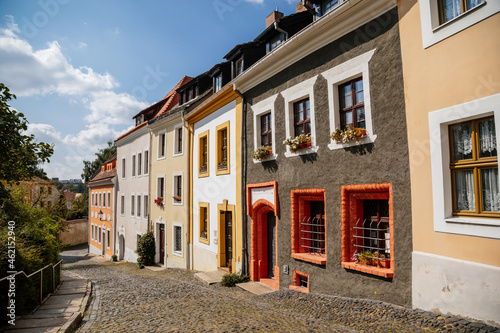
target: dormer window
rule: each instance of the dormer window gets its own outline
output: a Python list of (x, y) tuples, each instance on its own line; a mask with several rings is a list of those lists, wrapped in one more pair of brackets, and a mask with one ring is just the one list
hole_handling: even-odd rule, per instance
[(242, 73), (243, 71), (243, 60), (241, 57), (234, 62), (234, 77), (236, 77)]
[(214, 92), (218, 92), (222, 87), (222, 74), (220, 74), (215, 77), (214, 78)]
[(277, 35), (271, 39), (267, 42), (266, 47), (266, 53), (268, 53), (275, 49), (277, 47), (284, 41), (285, 41), (285, 37), (283, 33), (279, 33), (281, 34)]
[(140, 115), (136, 118), (136, 126), (140, 125), (143, 121), (144, 123), (144, 115), (142, 114)]

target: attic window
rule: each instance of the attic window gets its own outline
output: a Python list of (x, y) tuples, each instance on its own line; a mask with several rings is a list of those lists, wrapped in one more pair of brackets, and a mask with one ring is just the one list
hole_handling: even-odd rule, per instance
[(279, 33), (281, 34), (277, 35), (268, 41), (266, 45), (266, 53), (268, 53), (275, 49), (277, 47), (283, 42), (285, 41), (285, 36), (283, 33)]
[(214, 92), (218, 92), (222, 87), (222, 74), (220, 74), (215, 77), (214, 78)]
[(243, 60), (241, 57), (234, 62), (234, 77), (236, 77), (242, 73), (243, 71)]

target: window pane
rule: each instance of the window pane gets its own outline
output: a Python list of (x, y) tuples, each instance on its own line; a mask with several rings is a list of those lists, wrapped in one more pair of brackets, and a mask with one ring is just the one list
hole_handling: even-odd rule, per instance
[(362, 80), (361, 80), (355, 82), (356, 98), (356, 104), (364, 102), (363, 82)]
[(475, 200), (474, 183), (474, 179), (473, 170), (459, 170), (454, 172), (455, 180), (455, 199), (456, 209), (460, 211), (475, 211)]
[(353, 120), (352, 111), (348, 111), (350, 112), (343, 113), (342, 116), (343, 117), (342, 121), (345, 127), (346, 127), (353, 124)]
[(343, 91), (341, 103), (341, 107), (343, 108), (347, 107), (352, 106), (351, 90), (351, 86), (350, 84), (343, 86)]
[(310, 103), (309, 98), (305, 103), (305, 108), (306, 106), (305, 113), (305, 119), (309, 119), (310, 117)]
[(492, 168), (490, 169), (481, 169), (481, 181), (482, 199), (483, 211), (494, 212), (500, 212), (500, 199), (498, 173), (498, 168)]
[(458, 125), (452, 127), (453, 154), (453, 160), (472, 159), (472, 144), (471, 127), (471, 123), (466, 124)]
[(460, 15), (461, 13), (461, 9), (460, 0), (440, 0), (441, 4), (441, 6), (442, 24)]
[(497, 156), (496, 136), (494, 119), (490, 119), (478, 122), (479, 134), (479, 152), (480, 158), (485, 157), (490, 157)]
[(364, 128), (366, 128), (365, 121), (365, 112), (364, 108), (361, 108), (357, 109), (357, 127)]
[(484, 0), (467, 0), (467, 9), (469, 10), (484, 2)]

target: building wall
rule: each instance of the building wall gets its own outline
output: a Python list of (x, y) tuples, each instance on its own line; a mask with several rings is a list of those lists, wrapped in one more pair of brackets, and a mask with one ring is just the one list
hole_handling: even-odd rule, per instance
[[(124, 247), (123, 252), (117, 255), (122, 259), (132, 262), (137, 262), (137, 236), (146, 233), (148, 224), (148, 210), (145, 210), (144, 200), (144, 196), (149, 194), (149, 173), (144, 172), (146, 151), (149, 155), (148, 160), (148, 170), (151, 153), (149, 152), (150, 142), (150, 137), (146, 126), (141, 128), (116, 142), (117, 148), (117, 172), (118, 182), (117, 205), (117, 248), (120, 253), (121, 246), (120, 242), (124, 241)], [(135, 176), (132, 176), (132, 155), (136, 156)], [(135, 205), (134, 215), (131, 214), (131, 196), (134, 195)], [(137, 195), (141, 196), (140, 206), (141, 204), (140, 215), (137, 214)], [(141, 153), (141, 175), (138, 174), (138, 154)], [(124, 210), (122, 215), (121, 198), (124, 195)], [(125, 176), (124, 178), (122, 172), (123, 166), (123, 159), (125, 159)], [(148, 196), (148, 207), (150, 201)]]
[[(188, 268), (189, 213), (189, 192), (188, 188), (189, 180), (188, 167), (189, 147), (187, 130), (183, 127), (183, 131), (182, 144), (183, 148), (182, 153), (176, 152), (174, 146), (176, 137), (175, 130), (182, 126), (182, 121), (180, 113), (160, 120), (150, 125), (151, 135), (151, 151), (150, 196), (150, 205), (151, 213), (150, 220), (152, 221), (157, 244), (157, 254), (159, 249), (159, 224), (163, 224), (165, 228), (165, 264), (167, 267)], [(157, 197), (157, 181), (159, 175), (165, 178), (165, 186), (164, 207), (160, 207), (153, 202)], [(182, 176), (182, 198), (181, 202), (176, 202), (173, 197), (173, 178), (176, 174)], [(174, 251), (174, 226), (180, 226), (182, 229), (182, 251)], [(158, 138), (160, 133), (166, 133), (165, 159), (158, 159)], [(158, 254), (155, 261), (159, 262)]]
[[(246, 135), (248, 144), (246, 183), (251, 184), (277, 181), (279, 212), (277, 227), (279, 287), (283, 289), (293, 285), (293, 270), (309, 276), (308, 291), (312, 292), (381, 300), (406, 306), (411, 305), (411, 267), (412, 257), (410, 185), (404, 97), (397, 10), (393, 9), (375, 20), (359, 28), (304, 58), (245, 94), (248, 106), (246, 117)], [(394, 234), (394, 278), (385, 278), (341, 267), (342, 258), (341, 201), (341, 185), (380, 184), (390, 184), (392, 191)], [(332, 88), (327, 80), (334, 75), (346, 73), (356, 66), (358, 57), (369, 59), (366, 72), (370, 98), (371, 116), (372, 124), (367, 143), (343, 148), (333, 143), (328, 136), (335, 128), (335, 123), (331, 123)], [(326, 265), (321, 265), (292, 258), (292, 214), (291, 191), (298, 189), (324, 189), (326, 222)], [(310, 153), (297, 156), (290, 153), (282, 142), (287, 137), (285, 112), (294, 100), (308, 93), (314, 113), (311, 118), (315, 128)], [(260, 103), (267, 103), (271, 100), (269, 109), (274, 108), (274, 137), (273, 153), (275, 160), (259, 163), (253, 161), (250, 152), (256, 149), (254, 142), (254, 106)], [(248, 235), (252, 234), (250, 216), (247, 220)], [(284, 271), (283, 266), (288, 266), (288, 274)], [(251, 254), (251, 242), (249, 238), (248, 245)], [(346, 74), (345, 80), (353, 78)]]
[[(228, 211), (232, 205), (233, 227), (233, 256), (232, 267), (237, 271), (241, 270), (241, 228), (239, 223), (241, 214), (240, 195), (238, 191), (239, 177), (239, 147), (238, 126), (237, 115), (240, 109), (235, 99), (195, 123), (193, 134), (193, 166), (191, 170), (193, 182), (192, 222), (193, 234), (193, 270), (210, 271), (226, 265), (218, 262), (218, 255), (221, 250), (220, 241), (221, 230), (219, 230), (219, 208), (226, 203)], [(216, 157), (216, 132), (217, 126), (229, 122), (229, 174), (216, 175), (217, 166)], [(199, 135), (208, 131), (208, 177), (199, 177)], [(200, 203), (208, 204), (209, 217), (208, 242), (200, 242), (200, 216), (199, 211)]]
[[(500, 88), (500, 63), (498, 59), (500, 44), (498, 36), (500, 21), (497, 2), (489, 2), (436, 32), (463, 26), (463, 29), (432, 45), (426, 45), (423, 30), (430, 29), (425, 22), (426, 1), (403, 2), (400, 11), (401, 44), (405, 87), (411, 171), (414, 260), (413, 275), (413, 306), (427, 310), (436, 310), (475, 318), (500, 324), (500, 292), (493, 280), (500, 281), (500, 244), (498, 228), (494, 226), (450, 223), (439, 217), (438, 211), (447, 199), (441, 195), (435, 195), (434, 189), (439, 185), (435, 177), (436, 170), (432, 157), (435, 150), (448, 144), (446, 134), (447, 122), (441, 124), (442, 132), (430, 131), (439, 117), (447, 118), (449, 123), (495, 114), (497, 137), (499, 132), (498, 107)], [(464, 27), (466, 20), (475, 20), (477, 15), (483, 16), (473, 24)], [(493, 224), (500, 224), (493, 218)], [(446, 176), (440, 181), (448, 181)], [(450, 193), (449, 189), (445, 187), (445, 192)]]
[(58, 239), (65, 245), (75, 245), (79, 244), (88, 243), (88, 238), (89, 222), (87, 218), (83, 219), (69, 220), (65, 222), (67, 229), (58, 235)]
[[(102, 185), (98, 186), (93, 186), (89, 188), (89, 204), (90, 208), (89, 225), (89, 252), (99, 255), (103, 255), (102, 249), (105, 244), (104, 255), (107, 257), (111, 257), (114, 253), (114, 229), (113, 227), (114, 223), (113, 219), (114, 199), (115, 193), (112, 185)], [(106, 193), (107, 196), (108, 190), (111, 194), (111, 201), (108, 205), (108, 200), (106, 196), (106, 206), (100, 205), (98, 199), (92, 203), (92, 194)], [(98, 231), (101, 226), (101, 242), (99, 242), (99, 235), (96, 235), (95, 239), (92, 239), (92, 225), (96, 225)], [(107, 230), (110, 230), (110, 243), (108, 249), (108, 242), (104, 243), (102, 237), (104, 228), (106, 231), (106, 238), (107, 236)], [(102, 222), (97, 214), (102, 211), (105, 216)]]

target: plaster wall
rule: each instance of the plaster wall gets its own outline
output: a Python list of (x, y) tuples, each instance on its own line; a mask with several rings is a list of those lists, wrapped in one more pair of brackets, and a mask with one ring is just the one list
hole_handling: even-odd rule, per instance
[[(144, 173), (145, 153), (149, 152), (149, 159), (151, 156), (149, 150), (150, 139), (147, 127), (143, 127), (135, 131), (117, 141), (117, 174), (118, 180), (117, 203), (116, 207), (117, 211), (117, 240), (123, 235), (125, 242), (124, 253), (119, 254), (120, 259), (123, 255), (123, 260), (133, 262), (137, 262), (137, 235), (142, 235), (147, 231), (148, 213), (144, 208), (144, 196), (149, 194), (149, 173)], [(135, 176), (132, 176), (132, 156), (136, 155)], [(137, 195), (141, 196), (141, 203), (140, 215), (137, 214)], [(131, 195), (134, 195), (135, 205), (134, 215), (131, 214)], [(138, 174), (138, 160), (139, 152), (141, 155), (141, 175)], [(122, 172), (123, 166), (124, 158), (125, 160), (125, 178)], [(121, 196), (124, 196), (124, 208), (121, 207), (122, 203)], [(117, 242), (117, 248), (120, 249), (120, 247)]]
[(66, 221), (65, 224), (67, 229), (59, 234), (58, 239), (65, 245), (74, 245), (86, 243), (88, 242), (88, 232), (89, 226), (88, 219), (79, 219), (77, 220)]
[[(411, 253), (412, 249), (410, 187), (406, 124), (397, 9), (394, 9), (306, 57), (278, 74), (247, 92), (248, 111), (246, 117), (246, 132), (248, 152), (255, 150), (254, 144), (253, 105), (275, 95), (274, 108), (275, 119), (273, 153), (277, 155), (275, 160), (256, 164), (247, 153), (246, 184), (253, 184), (277, 180), (278, 198), (280, 209), (277, 225), (279, 280), (279, 288), (288, 288), (292, 283), (292, 271), (296, 270), (309, 275), (309, 292), (381, 300), (406, 306), (411, 305)], [(340, 185), (391, 183), (393, 192), (394, 246), (394, 279), (389, 279), (341, 268), (341, 204)], [(348, 61), (373, 52), (368, 64), (371, 116), (373, 132), (369, 141), (364, 144), (347, 147), (329, 147), (332, 143), (328, 135), (336, 129), (330, 126), (331, 109), (329, 102), (329, 93), (332, 89), (323, 73)], [(291, 189), (325, 189), (326, 239), (326, 265), (318, 265), (291, 257)], [(285, 96), (281, 92), (313, 78), (311, 101), (314, 114), (311, 118), (315, 128), (314, 148), (307, 155), (288, 155), (286, 146), (282, 143), (286, 136)], [(250, 216), (247, 220), (248, 235), (250, 235)], [(288, 274), (284, 271), (284, 266), (288, 266)], [(356, 78), (347, 76), (345, 80)]]
[[(193, 191), (193, 201), (192, 205), (193, 217), (193, 268), (197, 270), (216, 270), (218, 266), (217, 261), (217, 255), (219, 251), (218, 236), (219, 231), (218, 224), (219, 219), (218, 212), (218, 204), (222, 204), (226, 199), (228, 205), (237, 205), (238, 194), (237, 189), (237, 167), (238, 163), (236, 150), (239, 142), (237, 138), (236, 101), (233, 100), (194, 124), (193, 147)], [(229, 174), (216, 175), (217, 166), (216, 155), (216, 127), (229, 121)], [(198, 178), (199, 141), (198, 135), (208, 130), (209, 142), (208, 146), (209, 162), (209, 177)], [(199, 213), (199, 203), (209, 203), (209, 230), (208, 234), (209, 244), (200, 242)], [(238, 206), (233, 217), (233, 241), (240, 232), (238, 229), (241, 211)], [(234, 267), (241, 267), (241, 258), (234, 258), (236, 262)], [(196, 255), (202, 255), (203, 260)], [(233, 254), (235, 249), (233, 246)]]
[[(113, 210), (114, 208), (115, 192), (112, 185), (101, 185), (97, 186), (92, 186), (89, 191), (89, 207), (90, 205), (89, 214), (89, 222), (88, 237), (91, 246), (92, 244), (95, 248), (100, 249), (98, 254), (102, 256), (102, 246), (105, 245), (105, 255), (110, 258), (114, 253), (114, 220), (113, 222), (114, 216)], [(91, 226), (93, 224), (97, 226), (97, 231), (100, 226), (102, 230), (106, 230), (106, 238), (107, 236), (107, 230), (110, 229), (110, 239), (109, 250), (107, 239), (104, 244), (103, 235), (103, 231), (101, 231), (101, 243), (98, 242), (98, 234), (95, 241), (91, 239), (92, 231)], [(98, 200), (92, 205), (91, 199), (93, 194), (98, 196), (99, 193), (106, 194), (106, 206), (99, 205)], [(109, 191), (111, 195), (111, 201), (108, 206), (108, 202), (107, 194)], [(101, 210), (104, 215), (103, 221), (100, 219), (98, 214)]]

